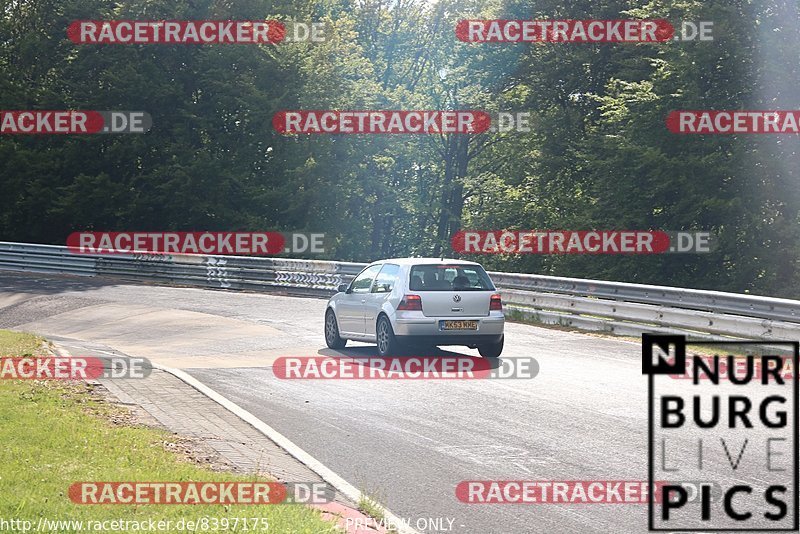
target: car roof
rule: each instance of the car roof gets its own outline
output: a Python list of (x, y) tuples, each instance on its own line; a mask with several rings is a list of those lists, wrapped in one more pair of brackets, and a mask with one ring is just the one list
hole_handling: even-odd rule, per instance
[(432, 258), (413, 257), (409, 258), (393, 258), (375, 261), (371, 264), (386, 263), (391, 263), (401, 265), (407, 265), (411, 266), (424, 264), (425, 265), (435, 264), (452, 265), (450, 264), (459, 265), (481, 265), (477, 263), (470, 261), (446, 258)]

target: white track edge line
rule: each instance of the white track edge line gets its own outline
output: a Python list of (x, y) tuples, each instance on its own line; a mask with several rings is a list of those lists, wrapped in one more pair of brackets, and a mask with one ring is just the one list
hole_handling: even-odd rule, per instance
[[(273, 428), (251, 413), (199, 381), (184, 371), (152, 363), (152, 367), (169, 373), (191, 386), (235, 415), (255, 428), (297, 460), (320, 476), (325, 481), (331, 484), (338, 491), (357, 504), (363, 494), (359, 490)], [(389, 525), (395, 525), (400, 534), (421, 534), (409, 526), (406, 521), (398, 517), (378, 502)]]

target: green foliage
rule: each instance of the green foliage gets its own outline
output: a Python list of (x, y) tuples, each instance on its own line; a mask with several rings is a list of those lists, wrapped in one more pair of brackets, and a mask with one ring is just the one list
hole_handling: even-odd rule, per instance
[[(800, 192), (796, 160), (800, 143), (793, 136), (681, 136), (670, 133), (663, 122), (670, 111), (681, 109), (797, 109), (798, 72), (797, 5), (774, 1), (720, 0), (640, 3), (627, 0), (558, 2), (446, 0), (283, 1), (47, 0), (4, 0), (0, 26), (0, 109), (99, 109), (146, 110), (153, 116), (153, 130), (144, 136), (5, 136), (0, 139), (0, 179), (4, 200), (0, 216), (0, 239), (60, 243), (74, 230), (182, 230), (221, 229), (325, 231), (331, 239), (330, 258), (359, 261), (399, 255), (452, 254), (448, 238), (461, 228), (710, 230), (719, 236), (719, 247), (708, 255), (618, 256), (523, 256), (480, 258), (491, 267), (528, 272), (800, 297)], [(325, 42), (258, 46), (72, 45), (64, 30), (73, 19), (260, 18), (326, 22)], [(271, 128), (272, 115), (281, 109), (470, 109), (533, 112), (531, 133), (488, 133), (466, 136), (280, 136)], [(672, 22), (713, 20), (713, 43), (488, 45), (461, 43), (454, 36), (455, 23), (462, 18), (666, 18)]]

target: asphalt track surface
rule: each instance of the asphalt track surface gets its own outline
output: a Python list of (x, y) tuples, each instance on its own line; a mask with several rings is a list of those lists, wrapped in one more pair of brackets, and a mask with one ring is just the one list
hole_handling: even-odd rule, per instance
[[(279, 356), (341, 355), (355, 357), (376, 355), (375, 346), (351, 343), (339, 353), (326, 349), (322, 331), (325, 300), (196, 289), (137, 285), (95, 279), (0, 273), (0, 326), (73, 341), (75, 346), (104, 347), (184, 370), (263, 420), (352, 484), (374, 496), (395, 513), (423, 532), (503, 533), (598, 532), (647, 532), (647, 504), (467, 504), (457, 501), (454, 489), (461, 480), (647, 480), (647, 379), (642, 375), (641, 346), (635, 342), (517, 324), (507, 324), (504, 357), (535, 357), (541, 369), (535, 379), (473, 380), (278, 380), (272, 372), (272, 362)], [(478, 355), (474, 350), (452, 348), (443, 354)]]

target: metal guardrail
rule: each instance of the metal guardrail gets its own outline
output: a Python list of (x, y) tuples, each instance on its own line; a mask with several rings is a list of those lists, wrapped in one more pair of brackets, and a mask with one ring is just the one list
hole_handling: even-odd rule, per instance
[(255, 290), (284, 289), (288, 292), (312, 296), (326, 296), (332, 294), (339, 284), (348, 282), (362, 269), (364, 264), (341, 262), (234, 256), (179, 255), (159, 254), (76, 254), (61, 246), (0, 242), (0, 270), (112, 277), (140, 281), (222, 289)]
[[(698, 339), (800, 340), (800, 301), (711, 291), (511, 273), (491, 272), (491, 276), (502, 295), (506, 312), (510, 318), (622, 335), (640, 336), (642, 332), (683, 334)], [(233, 290), (278, 291), (306, 296), (326, 297), (333, 294), (338, 284), (347, 283), (367, 264), (360, 263), (233, 256), (130, 254), (98, 255), (76, 254), (61, 246), (0, 242), (0, 270), (109, 277), (138, 281)]]

